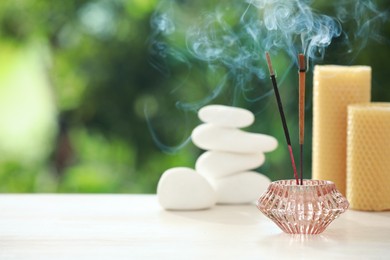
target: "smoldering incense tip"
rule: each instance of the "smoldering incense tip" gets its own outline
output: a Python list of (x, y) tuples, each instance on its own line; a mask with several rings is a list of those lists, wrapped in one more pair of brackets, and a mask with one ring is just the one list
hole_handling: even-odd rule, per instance
[(267, 52), (265, 53), (266, 57), (267, 63), (269, 70), (270, 75), (273, 76), (275, 75), (274, 72), (272, 65), (271, 59), (269, 53)]
[(299, 72), (306, 72), (306, 65), (305, 58), (304, 54), (299, 54)]

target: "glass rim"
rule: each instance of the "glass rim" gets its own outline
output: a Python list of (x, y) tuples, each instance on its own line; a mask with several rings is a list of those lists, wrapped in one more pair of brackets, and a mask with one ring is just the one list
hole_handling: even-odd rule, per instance
[(271, 185), (276, 185), (286, 187), (298, 187), (296, 188), (303, 187), (317, 187), (330, 186), (335, 185), (334, 182), (327, 180), (319, 180), (307, 179), (303, 179), (303, 185), (297, 184), (295, 179), (286, 179), (282, 180), (279, 180), (271, 182)]

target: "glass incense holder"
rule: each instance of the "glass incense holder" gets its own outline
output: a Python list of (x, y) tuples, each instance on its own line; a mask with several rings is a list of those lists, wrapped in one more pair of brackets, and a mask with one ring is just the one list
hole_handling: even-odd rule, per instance
[(346, 211), (349, 206), (347, 199), (337, 190), (333, 182), (321, 180), (303, 180), (303, 185), (297, 185), (295, 180), (282, 180), (273, 182), (269, 185), (268, 189), (259, 199), (257, 203), (258, 209), (280, 227), (285, 233), (294, 234), (318, 234), (323, 232), (331, 222), (335, 219), (342, 213)]

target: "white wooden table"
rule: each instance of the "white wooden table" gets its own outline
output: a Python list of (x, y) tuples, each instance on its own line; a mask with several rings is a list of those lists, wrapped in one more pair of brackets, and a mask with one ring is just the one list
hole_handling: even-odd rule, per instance
[(323, 234), (309, 236), (289, 235), (281, 232), (278, 227), (259, 212), (254, 205), (230, 206), (217, 206), (211, 210), (182, 212), (165, 211), (160, 208), (155, 195), (53, 195), (0, 195), (0, 259), (217, 259), (383, 259), (390, 259), (390, 212), (374, 213), (354, 211), (350, 210), (332, 223)]

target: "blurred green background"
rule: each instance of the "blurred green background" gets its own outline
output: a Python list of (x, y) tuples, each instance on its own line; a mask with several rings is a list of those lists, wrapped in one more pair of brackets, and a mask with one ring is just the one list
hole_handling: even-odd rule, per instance
[[(0, 192), (76, 192), (121, 193), (154, 193), (160, 175), (168, 168), (179, 166), (194, 167), (196, 159), (202, 152), (188, 140), (192, 130), (200, 122), (195, 114), (198, 108), (207, 104), (221, 104), (245, 107), (256, 114), (256, 123), (245, 130), (273, 135), (279, 140), (280, 144), (277, 150), (266, 155), (266, 163), (257, 170), (273, 179), (291, 178), (290, 161), (284, 145), (284, 137), (271, 86), (267, 80), (260, 82), (255, 79), (245, 81), (249, 90), (245, 95), (237, 92), (236, 81), (225, 77), (227, 71), (220, 67), (214, 68), (186, 53), (185, 35), (179, 31), (171, 37), (159, 40), (174, 47), (170, 49), (174, 55), (157, 55), (153, 43), (156, 37), (151, 20), (155, 12), (168, 6), (177, 12), (181, 26), (191, 25), (200, 14), (230, 3), (232, 1), (208, 1), (204, 3), (189, 1), (130, 0), (69, 0), (63, 1), (7, 0), (0, 2)], [(360, 18), (372, 22), (361, 35), (349, 38), (348, 45), (345, 37), (334, 39), (323, 60), (316, 60), (316, 64), (371, 65), (373, 70), (372, 100), (377, 101), (390, 101), (388, 77), (390, 50), (389, 45), (390, 27), (387, 19), (388, 3), (383, 0), (374, 2), (376, 7), (365, 1), (367, 10), (362, 17), (343, 24), (343, 30), (350, 32), (368, 24), (359, 24)], [(281, 92), (292, 136), (298, 136), (297, 90), (290, 87), (296, 85), (297, 73), (288, 56), (280, 52), (274, 52), (274, 64), (279, 74)], [(305, 175), (310, 178), (311, 158), (311, 93), (312, 69), (307, 74), (307, 94)], [(334, 15), (335, 10), (328, 2), (319, 0), (312, 3), (316, 11)], [(237, 23), (236, 14), (232, 13), (230, 21), (232, 26)], [(351, 46), (352, 52), (345, 51), (345, 45)], [(294, 138), (293, 145), (297, 146), (298, 138)]]

